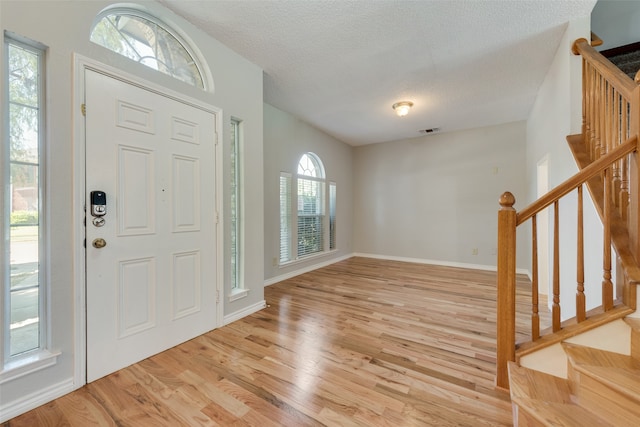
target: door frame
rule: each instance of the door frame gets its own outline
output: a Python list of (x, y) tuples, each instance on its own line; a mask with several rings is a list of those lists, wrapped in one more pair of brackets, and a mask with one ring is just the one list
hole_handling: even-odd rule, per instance
[(185, 95), (116, 68), (74, 53), (73, 58), (73, 86), (74, 90), (72, 103), (73, 133), (73, 157), (72, 162), (73, 180), (73, 258), (74, 296), (75, 300), (74, 319), (75, 328), (74, 339), (74, 387), (78, 388), (86, 384), (87, 349), (87, 339), (86, 288), (87, 282), (85, 235), (85, 222), (86, 145), (85, 122), (82, 110), (85, 97), (85, 70), (91, 70), (128, 84), (133, 85), (157, 94), (211, 113), (215, 115), (215, 126), (216, 132), (214, 139), (215, 166), (216, 216), (216, 284), (217, 306), (215, 328), (222, 327), (224, 316), (224, 305), (220, 296), (223, 290), (225, 268), (223, 246), (224, 239), (223, 228), (223, 169), (221, 132), (223, 135), (223, 113), (222, 109)]

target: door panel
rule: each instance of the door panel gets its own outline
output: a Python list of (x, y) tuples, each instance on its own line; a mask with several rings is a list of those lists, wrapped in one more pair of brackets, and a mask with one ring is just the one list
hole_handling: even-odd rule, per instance
[[(87, 201), (89, 192), (99, 190), (106, 193), (107, 205), (103, 225), (95, 224), (87, 206), (87, 380), (91, 381), (213, 329), (217, 318), (216, 285), (215, 163), (215, 114), (87, 69), (85, 73), (86, 121), (86, 179)], [(94, 248), (93, 241), (103, 239), (107, 246)]]

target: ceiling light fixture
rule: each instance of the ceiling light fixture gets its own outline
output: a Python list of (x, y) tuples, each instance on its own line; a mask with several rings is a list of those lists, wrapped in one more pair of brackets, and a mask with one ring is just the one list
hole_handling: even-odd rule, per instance
[(393, 104), (392, 108), (395, 110), (396, 114), (400, 117), (406, 116), (413, 105), (413, 103), (408, 101), (401, 101), (403, 102), (398, 102), (394, 104)]

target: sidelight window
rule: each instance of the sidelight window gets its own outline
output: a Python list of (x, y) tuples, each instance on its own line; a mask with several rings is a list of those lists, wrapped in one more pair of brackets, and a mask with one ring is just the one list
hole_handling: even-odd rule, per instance
[(42, 163), (44, 147), (44, 47), (16, 39), (5, 33), (4, 52), (7, 65), (4, 84), (6, 88), (4, 121), (6, 125), (3, 137), (5, 141), (0, 158), (4, 160), (2, 169), (3, 197), (2, 252), (4, 258), (2, 262), (3, 303), (2, 358), (5, 367), (14, 360), (46, 346), (44, 318), (46, 289), (44, 274), (44, 235), (43, 212), (44, 176)]
[(231, 165), (230, 187), (231, 229), (231, 286), (233, 290), (241, 287), (240, 280), (240, 265), (241, 259), (240, 255), (241, 229), (241, 211), (240, 154), (240, 121), (233, 119), (231, 121), (231, 145), (230, 149)]

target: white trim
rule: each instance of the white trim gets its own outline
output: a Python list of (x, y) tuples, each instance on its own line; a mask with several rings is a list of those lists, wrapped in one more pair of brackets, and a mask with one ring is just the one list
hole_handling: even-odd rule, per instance
[(5, 365), (4, 370), (0, 370), (0, 385), (54, 365), (57, 363), (57, 358), (62, 352), (50, 352), (46, 350), (42, 350), (25, 357), (22, 357), (17, 360), (12, 360)]
[(313, 253), (293, 260), (283, 262), (278, 264), (278, 268), (282, 269), (283, 268), (287, 268), (299, 264), (306, 263), (314, 259), (327, 257), (333, 255), (337, 252), (337, 248), (333, 250), (328, 250), (320, 252)]
[[(477, 270), (492, 271), (497, 271), (497, 266), (493, 265), (484, 265), (453, 262), (438, 260), (422, 259), (374, 254), (360, 253), (356, 253), (352, 256), (361, 257), (406, 262), (435, 265)], [(520, 268), (515, 270), (517, 274), (525, 274), (530, 276), (529, 270)]]
[[(344, 256), (332, 259), (327, 261), (302, 268), (291, 272), (268, 279), (264, 281), (264, 286), (269, 286), (284, 280), (289, 279), (302, 274), (321, 268), (325, 267), (330, 265), (350, 258), (357, 255), (353, 254), (349, 254)], [(291, 263), (286, 264), (290, 265)]]
[(74, 382), (78, 388), (86, 383), (86, 302), (85, 281), (86, 277), (85, 252), (85, 229), (84, 225), (85, 217), (84, 207), (85, 187), (85, 122), (80, 108), (84, 103), (84, 70), (88, 59), (73, 53), (73, 92), (72, 97), (73, 101), (72, 114), (73, 138), (73, 177), (72, 181), (73, 189), (73, 227), (74, 289)]
[[(223, 178), (222, 173), (222, 145), (219, 140), (223, 122), (223, 113), (221, 109), (194, 98), (172, 90), (116, 68), (74, 53), (73, 58), (74, 63), (73, 126), (74, 157), (73, 161), (74, 187), (73, 213), (74, 229), (74, 284), (75, 310), (74, 314), (75, 326), (75, 358), (74, 381), (77, 389), (86, 383), (86, 298), (85, 237), (84, 216), (86, 168), (85, 149), (85, 121), (81, 111), (85, 96), (85, 85), (84, 72), (88, 69), (159, 95), (213, 114), (216, 119), (215, 151), (216, 175), (216, 208), (221, 217), (216, 227), (216, 266), (224, 266), (223, 256), (222, 211), (219, 207), (223, 206), (222, 189)], [(219, 294), (223, 292), (222, 286), (224, 277), (223, 268), (217, 268), (216, 289)], [(224, 325), (223, 304), (219, 303), (217, 309), (216, 328)]]
[(0, 406), (0, 424), (6, 421), (58, 398), (71, 392), (76, 388), (73, 379), (71, 378), (45, 388), (36, 391), (30, 394)]
[(239, 320), (247, 316), (266, 308), (266, 302), (267, 301), (263, 300), (250, 306), (244, 308), (228, 315), (224, 316), (224, 325), (227, 325), (237, 320)]
[(229, 302), (232, 302), (246, 297), (249, 293), (250, 289), (240, 288), (234, 288), (227, 297)]

